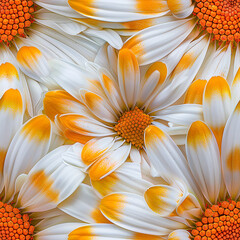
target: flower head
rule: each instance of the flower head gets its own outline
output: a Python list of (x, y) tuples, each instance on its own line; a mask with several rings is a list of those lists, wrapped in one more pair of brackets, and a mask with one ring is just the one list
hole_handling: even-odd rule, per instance
[[(54, 62), (50, 77), (67, 91), (55, 91), (47, 93), (44, 100), (44, 111), (56, 124), (64, 136), (74, 141), (78, 141), (86, 144), (83, 149), (82, 156), (83, 161), (89, 169), (91, 179), (101, 179), (119, 167), (128, 157), (137, 159), (139, 163), (144, 156), (145, 151), (144, 136), (146, 129), (149, 125), (156, 125), (164, 127), (167, 130), (172, 131), (172, 135), (184, 134), (187, 128), (186, 125), (197, 119), (201, 109), (196, 105), (189, 104), (184, 105), (170, 106), (173, 102), (177, 100), (178, 92), (174, 94), (168, 93), (171, 83), (166, 80), (167, 75), (165, 63), (157, 62), (151, 65), (144, 75), (140, 74), (139, 66), (135, 56), (132, 52), (127, 49), (121, 49), (118, 55), (110, 48), (113, 61), (107, 69), (95, 64), (88, 65), (89, 70), (85, 70), (74, 65), (71, 65), (64, 62)], [(175, 120), (178, 118), (182, 120), (183, 126), (177, 129), (168, 127), (164, 121)], [(180, 114), (187, 114), (189, 118), (187, 120), (182, 118)], [(190, 108), (194, 111), (192, 114)], [(107, 58), (104, 54), (102, 57)]]

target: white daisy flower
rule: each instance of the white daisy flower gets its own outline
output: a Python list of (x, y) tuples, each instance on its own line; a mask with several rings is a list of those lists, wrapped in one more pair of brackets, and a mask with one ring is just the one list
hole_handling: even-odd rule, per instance
[[(54, 58), (60, 58), (75, 63), (83, 62), (94, 59), (99, 48), (105, 41), (105, 35), (113, 35), (112, 40), (114, 47), (121, 48), (122, 44), (122, 40), (117, 33), (110, 34), (111, 30), (107, 31), (103, 34), (98, 34), (98, 30), (93, 30), (89, 31), (89, 27), (85, 24), (80, 23), (74, 19), (79, 15), (74, 9), (68, 11), (63, 7), (61, 1), (8, 0), (1, 2), (0, 7), (0, 66), (8, 62), (14, 66), (17, 70), (21, 85), (24, 99), (27, 105), (27, 109), (30, 116), (36, 115), (39, 109), (36, 105), (41, 102), (41, 97), (46, 90), (52, 87), (53, 84), (42, 80), (42, 77), (48, 75), (48, 68), (46, 64), (47, 60)], [(65, 9), (60, 13), (47, 5), (56, 4), (55, 8)], [(8, 71), (5, 66), (3, 71)], [(70, 16), (67, 15), (71, 12)]]
[[(161, 239), (179, 239), (183, 240), (190, 239), (198, 240), (211, 239), (239, 239), (240, 186), (239, 149), (240, 143), (238, 129), (240, 126), (240, 103), (238, 103), (234, 111), (230, 114), (225, 126), (221, 143), (219, 147), (216, 139), (211, 129), (203, 121), (197, 121), (192, 124), (188, 132), (186, 144), (186, 158), (168, 135), (156, 126), (148, 126), (145, 135), (145, 143), (150, 162), (155, 169), (157, 173), (163, 180), (158, 183), (151, 186), (142, 194), (134, 192), (121, 192), (109, 194), (103, 198), (100, 205), (100, 209), (104, 216), (110, 221), (119, 226), (130, 231), (153, 235), (157, 236)], [(128, 184), (133, 187), (143, 183), (140, 181), (132, 182), (132, 175), (130, 175)], [(212, 114), (216, 113), (216, 109), (212, 109)], [(225, 94), (217, 89), (215, 92)], [(98, 185), (98, 190), (102, 187)], [(218, 121), (217, 115), (215, 120)]]
[(50, 226), (54, 235), (59, 235), (59, 239), (67, 239), (67, 235), (71, 232), (68, 228), (59, 228), (55, 225), (62, 223), (67, 223), (75, 219), (57, 209), (57, 205), (61, 203), (66, 199), (77, 189), (84, 179), (86, 175), (81, 168), (74, 166), (74, 161), (80, 160), (80, 155), (82, 147), (79, 143), (72, 146), (65, 145), (54, 149), (56, 145), (51, 122), (45, 115), (40, 115), (33, 118), (23, 124), (24, 112), (23, 100), (19, 91), (15, 89), (8, 89), (0, 99), (0, 158), (0, 239), (52, 239), (49, 235), (44, 233)]
[[(82, 153), (82, 159), (89, 170), (90, 177), (95, 180), (99, 180), (115, 170), (130, 157), (134, 161), (140, 162), (142, 158), (146, 158), (144, 140), (144, 134), (147, 126), (152, 125), (161, 126), (174, 136), (176, 141), (181, 142), (184, 140), (184, 136), (190, 123), (200, 118), (202, 110), (200, 105), (189, 104), (169, 106), (179, 98), (179, 91), (168, 91), (172, 85), (171, 79), (167, 78), (167, 72), (165, 63), (157, 62), (152, 64), (144, 74), (139, 73), (145, 69), (140, 69), (138, 63), (134, 54), (127, 49), (122, 49), (117, 56), (112, 48), (108, 48), (109, 52), (109, 65), (107, 69), (96, 64), (88, 64), (81, 68), (79, 66), (60, 61), (55, 61), (52, 65), (51, 73), (49, 78), (58, 83), (64, 90), (48, 92), (45, 96), (44, 101), (44, 112), (50, 119), (54, 121), (65, 137), (71, 140), (83, 143), (86, 143)], [(177, 118), (183, 125), (170, 128), (166, 123)], [(102, 55), (100, 53), (98, 61), (100, 63)], [(102, 61), (102, 65), (106, 65), (106, 61)]]
[[(240, 51), (239, 46), (240, 33), (239, 26), (239, 18), (240, 6), (237, 0), (231, 1), (218, 0), (220, 1), (205, 0), (172, 0), (153, 0), (154, 7), (150, 7), (152, 3), (149, 3), (149, 14), (145, 14), (152, 19), (150, 26), (136, 33), (125, 42), (124, 47), (132, 50), (137, 57), (140, 65), (145, 65), (159, 60), (164, 61), (169, 69), (173, 69), (181, 58), (181, 65), (185, 65), (184, 70), (189, 77), (185, 80), (188, 85), (195, 77), (198, 79), (208, 79), (212, 76), (218, 75), (228, 79), (230, 84), (240, 65), (239, 58)], [(189, 48), (191, 48), (196, 40), (205, 42), (202, 46), (198, 46), (202, 49), (197, 49), (191, 54), (186, 54)], [(108, 11), (114, 12), (116, 10), (114, 6), (119, 1), (111, 1), (108, 6)], [(149, 1), (139, 1), (127, 1), (129, 4), (133, 2), (140, 3), (147, 5)], [(103, 1), (99, 0), (90, 1), (95, 7)], [(191, 72), (190, 66), (195, 63), (195, 72)], [(124, 6), (127, 2), (120, 2), (117, 4)], [(154, 15), (165, 12), (164, 16)], [(201, 55), (197, 55), (197, 51), (202, 51)], [(113, 21), (118, 21), (117, 14)], [(95, 15), (100, 11), (96, 10)]]

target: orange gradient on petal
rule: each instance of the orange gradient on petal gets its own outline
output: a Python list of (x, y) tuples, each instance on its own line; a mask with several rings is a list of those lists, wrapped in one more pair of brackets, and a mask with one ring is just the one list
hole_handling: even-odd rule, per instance
[(46, 118), (48, 117), (44, 115), (40, 115), (38, 116), (33, 118), (22, 127), (21, 132), (24, 136), (27, 136), (29, 140), (33, 140), (39, 142), (49, 140), (51, 132), (51, 126), (50, 119)]
[(141, 12), (147, 14), (152, 14), (162, 12), (165, 8), (166, 5), (160, 0), (147, 0), (149, 1), (143, 0), (136, 0), (136, 9)]
[(212, 139), (213, 137), (213, 133), (212, 135), (211, 131), (205, 123), (201, 121), (197, 121), (193, 123), (192, 124), (188, 132), (187, 139), (188, 146), (189, 145), (195, 148), (196, 148), (200, 146), (207, 147), (209, 143)]
[(60, 192), (52, 187), (54, 182), (52, 179), (45, 174), (44, 170), (41, 170), (37, 172), (30, 176), (30, 180), (34, 187), (42, 194), (47, 198), (53, 202), (57, 203), (59, 199)]
[(94, 232), (91, 226), (85, 226), (78, 228), (72, 231), (68, 236), (68, 240), (75, 240), (79, 239), (90, 240), (94, 240), (95, 238)]
[(31, 66), (36, 64), (38, 62), (38, 58), (42, 56), (42, 54), (40, 50), (38, 48), (34, 47), (25, 46), (20, 48), (17, 54), (17, 59), (20, 64), (25, 67), (30, 68), (31, 68)]
[(202, 104), (203, 100), (203, 95), (205, 87), (208, 81), (199, 79), (195, 81), (190, 85), (190, 86), (187, 91), (185, 96), (185, 100), (184, 103), (193, 104)]
[(60, 115), (62, 114), (69, 113), (71, 108), (75, 104), (79, 104), (81, 107), (82, 103), (80, 102), (69, 94), (69, 93), (63, 90), (55, 90), (57, 91), (53, 91), (47, 92), (44, 98), (43, 103), (44, 108), (44, 112), (53, 122), (54, 120), (56, 115)]
[(218, 76), (219, 77), (212, 77), (208, 82), (206, 86), (205, 94), (204, 96), (207, 101), (211, 100), (214, 95), (216, 95), (225, 96), (230, 98), (231, 97), (231, 93), (230, 88), (227, 81), (222, 77)]
[(100, 208), (95, 208), (91, 213), (91, 217), (93, 218), (96, 223), (111, 223), (108, 219), (104, 217), (104, 216), (99, 209)]
[(154, 20), (152, 19), (143, 19), (141, 20), (131, 21), (127, 22), (123, 22), (122, 24), (126, 29), (135, 30), (141, 30), (149, 27), (153, 25), (154, 24)]
[(68, 2), (70, 6), (71, 7), (75, 10), (84, 15), (90, 16), (94, 16), (94, 15), (96, 12), (96, 7), (94, 6), (95, 0), (80, 0), (82, 1), (76, 0), (68, 0)]
[(91, 183), (94, 188), (95, 189), (103, 196), (107, 195), (111, 193), (114, 187), (119, 180), (116, 173), (114, 172), (104, 178), (100, 180), (96, 181), (92, 180)]
[(0, 173), (3, 173), (3, 169), (6, 155), (7, 151), (8, 150), (5, 150), (1, 149), (0, 152)]
[(123, 48), (126, 48), (132, 51), (134, 55), (138, 57), (144, 54), (145, 52), (144, 46), (143, 46), (141, 38), (141, 34), (136, 35), (138, 36), (134, 36), (123, 45)]
[(166, 136), (164, 132), (159, 128), (153, 125), (150, 125), (146, 128), (145, 133), (145, 144), (148, 145), (155, 144), (157, 140), (158, 141), (161, 140), (166, 139)]
[(6, 111), (11, 111), (14, 115), (17, 114), (21, 113), (23, 110), (23, 104), (21, 95), (19, 91), (15, 89), (10, 89), (6, 91), (0, 100), (0, 110)]
[(105, 215), (111, 220), (116, 221), (120, 221), (121, 219), (121, 215), (122, 215), (126, 200), (126, 198), (124, 195), (115, 193), (116, 194), (112, 194), (105, 197), (101, 200), (100, 209), (103, 213)]
[(159, 82), (158, 83), (159, 85), (163, 83), (165, 81), (167, 74), (167, 67), (165, 63), (161, 62), (156, 62), (152, 64), (147, 71), (145, 75), (145, 78), (149, 78), (153, 72), (158, 71), (160, 74)]
[(13, 64), (7, 62), (0, 65), (0, 78), (5, 78), (9, 81), (13, 81), (11, 80), (15, 79), (19, 80), (19, 77), (17, 69), (15, 68)]
[(239, 172), (240, 170), (240, 147), (235, 147), (228, 155), (228, 156), (226, 160), (226, 165), (229, 171), (230, 170), (232, 172)]

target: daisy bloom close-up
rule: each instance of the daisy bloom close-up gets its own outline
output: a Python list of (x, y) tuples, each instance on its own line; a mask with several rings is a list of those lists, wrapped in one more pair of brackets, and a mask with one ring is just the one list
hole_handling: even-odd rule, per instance
[[(101, 179), (118, 168), (122, 164), (126, 161), (129, 155), (131, 160), (139, 162), (143, 159), (147, 160), (147, 156), (145, 151), (144, 136), (146, 128), (150, 125), (155, 125), (163, 128), (171, 134), (177, 142), (183, 143), (185, 135), (189, 125), (194, 121), (201, 118), (202, 106), (195, 104), (185, 104), (169, 106), (173, 103), (178, 100), (179, 92), (172, 92), (168, 90), (172, 82), (167, 77), (166, 64), (159, 62), (152, 64), (144, 73), (144, 69), (140, 69), (138, 63), (134, 54), (127, 49), (121, 49), (118, 55), (114, 50), (109, 54), (111, 58), (110, 64), (108, 68), (103, 68), (95, 62), (87, 65), (83, 68), (63, 61), (55, 61), (52, 65), (52, 71), (49, 77), (58, 83), (64, 90), (51, 91), (46, 94), (44, 100), (44, 113), (53, 121), (64, 136), (69, 139), (76, 142), (86, 143), (82, 152), (82, 159), (89, 171), (90, 177), (94, 180)], [(167, 126), (169, 121), (183, 124), (181, 126), (173, 127)], [(101, 60), (101, 53), (99, 57)]]
[[(54, 137), (51, 121), (44, 115), (39, 115), (23, 123), (24, 110), (22, 97), (19, 91), (15, 89), (9, 89), (3, 95), (0, 100), (0, 140), (1, 144), (0, 155), (0, 239), (12, 240), (47, 239), (67, 239), (68, 234), (79, 225), (80, 221), (58, 209), (57, 205), (61, 203), (66, 199), (80, 186), (86, 175), (81, 168), (74, 166), (74, 161), (80, 158), (82, 147), (79, 143), (72, 146), (67, 145), (58, 147)], [(58, 224), (66, 224), (65, 229), (63, 226), (59, 227)], [(69, 222), (75, 223), (68, 226)]]
[[(220, 75), (226, 78), (231, 82), (239, 67), (239, 54), (240, 24), (239, 20), (240, 6), (238, 1), (224, 0), (172, 0), (157, 0), (152, 2), (159, 7), (154, 9), (159, 13), (167, 7), (167, 11), (165, 15), (151, 19), (151, 26), (136, 33), (125, 42), (124, 47), (132, 50), (137, 57), (140, 65), (148, 64), (160, 60), (165, 62), (170, 69), (181, 60), (185, 70), (189, 72), (189, 65), (196, 63), (195, 70), (195, 74), (188, 75), (193, 80), (195, 76), (200, 79), (204, 79), (208, 76)], [(187, 50), (196, 40), (200, 40), (204, 38), (204, 43), (199, 50), (204, 53), (200, 56), (193, 54), (189, 54), (183, 57)], [(111, 5), (110, 0), (108, 7), (114, 9), (114, 0)], [(92, 1), (97, 5), (101, 0)], [(176, 58), (170, 58), (172, 54)]]
[[(169, 136), (163, 131), (155, 126), (150, 126), (146, 129), (145, 138), (146, 151), (149, 157), (149, 160), (156, 171), (158, 176), (162, 178), (159, 183), (149, 187), (143, 194), (127, 192), (123, 192), (113, 193), (106, 196), (101, 201), (100, 208), (104, 216), (117, 225), (131, 231), (159, 236), (162, 239), (178, 239), (182, 240), (191, 239), (198, 240), (209, 239), (239, 239), (240, 219), (239, 221), (240, 203), (239, 199), (240, 193), (240, 171), (239, 167), (240, 157), (239, 151), (240, 143), (238, 130), (240, 126), (240, 103), (238, 103), (234, 111), (230, 115), (225, 125), (220, 148), (213, 133), (206, 123), (199, 121), (192, 123), (187, 134), (186, 145), (186, 158), (184, 155)], [(135, 186), (142, 184), (136, 180)]]

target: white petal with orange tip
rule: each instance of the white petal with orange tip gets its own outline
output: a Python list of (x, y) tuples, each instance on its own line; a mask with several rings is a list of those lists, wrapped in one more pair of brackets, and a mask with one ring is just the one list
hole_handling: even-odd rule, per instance
[(202, 193), (208, 201), (214, 204), (217, 201), (219, 194), (221, 182), (221, 174), (220, 155), (217, 143), (215, 138), (212, 132), (206, 124), (201, 121), (195, 121), (191, 126), (188, 133), (187, 138), (187, 145), (186, 150), (189, 166), (194, 177)]
[(103, 136), (109, 136), (114, 135), (114, 132), (106, 125), (92, 118), (77, 114), (63, 114), (61, 115), (55, 119), (55, 122), (60, 129), (61, 129), (66, 136), (70, 132), (72, 132), (76, 134), (90, 136), (94, 137)]
[(60, 240), (64, 240), (68, 239), (68, 237), (69, 233), (78, 228), (86, 224), (81, 223), (71, 222), (69, 220), (69, 222), (58, 224), (56, 224), (41, 231), (36, 233), (33, 237), (37, 240), (56, 240), (56, 239)]
[(162, 240), (161, 236), (156, 236), (138, 233), (133, 232), (122, 228), (120, 228), (112, 224), (92, 224), (84, 226), (75, 229), (75, 230), (70, 233), (68, 239), (71, 240), (83, 239), (94, 240), (147, 240), (145, 239), (152, 240)]
[(176, 230), (172, 232), (171, 232), (168, 237), (168, 240), (188, 240), (186, 239), (190, 240), (191, 238), (190, 233), (188, 231), (184, 230)]
[(71, 195), (77, 188), (81, 183), (85, 177), (85, 174), (78, 168), (70, 164), (66, 164), (63, 160), (62, 155), (67, 151), (71, 151), (70, 147), (65, 145), (58, 148), (48, 154), (37, 163), (32, 169), (29, 173), (27, 179), (21, 189), (18, 195), (17, 204), (21, 205), (24, 208), (31, 212), (37, 212), (46, 211), (54, 208), (60, 203)]
[(202, 104), (203, 100), (203, 94), (205, 89), (206, 83), (207, 85), (207, 80), (197, 79), (191, 84), (186, 93), (184, 103), (187, 104)]
[(161, 216), (169, 216), (176, 208), (178, 204), (178, 203), (183, 196), (183, 192), (179, 189), (175, 187), (171, 186), (163, 185), (154, 185), (147, 190), (144, 195), (146, 201), (148, 205), (153, 211), (157, 213)]
[(89, 175), (92, 180), (98, 180), (102, 179), (108, 175), (110, 174), (124, 163), (129, 155), (131, 149), (131, 145), (129, 144), (123, 144), (123, 145), (114, 150), (110, 150), (91, 166), (89, 170)]
[(139, 194), (143, 194), (145, 190), (151, 186), (152, 184), (148, 181), (144, 180), (142, 177), (140, 164), (133, 163), (129, 162), (126, 162), (115, 171), (104, 178), (100, 180), (95, 181), (91, 181), (93, 188), (99, 192), (102, 196), (105, 196), (111, 193), (116, 192), (129, 192)]
[(18, 71), (14, 65), (8, 62), (7, 62), (0, 64), (0, 96), (1, 98), (4, 93), (4, 92), (11, 88), (13, 89), (17, 89), (22, 93), (23, 88), (19, 78), (19, 74)]
[(151, 210), (146, 203), (143, 197), (139, 195), (130, 193), (114, 193), (102, 198), (100, 208), (105, 217), (106, 217), (112, 222), (119, 226), (129, 230), (141, 233), (161, 236), (168, 235), (172, 231), (179, 228), (185, 228), (186, 226), (182, 223), (166, 218), (162, 217)]
[(231, 93), (230, 88), (226, 80), (223, 78), (219, 76), (220, 77), (212, 77), (208, 82), (205, 89), (203, 103), (203, 110), (204, 120), (209, 126), (212, 130), (214, 134), (219, 145), (220, 146), (221, 146), (222, 136), (225, 125), (228, 118), (232, 110)]
[(99, 209), (100, 202), (100, 198), (96, 196), (96, 194), (91, 187), (85, 184), (81, 184), (75, 191), (71, 196), (58, 205), (59, 210), (60, 209), (71, 216), (72, 216), (82, 221), (89, 223), (109, 223), (109, 222), (102, 214)]
[(169, 83), (161, 92), (152, 102), (149, 106), (150, 111), (154, 111), (159, 110), (172, 104), (180, 98), (184, 93), (190, 85), (204, 60), (208, 48), (209, 42), (209, 38), (202, 36), (191, 43), (183, 56), (169, 77), (168, 81)]
[(184, 195), (179, 202), (177, 207), (176, 212), (178, 215), (179, 216), (184, 218), (187, 219), (195, 221), (196, 219), (201, 217), (203, 212), (202, 209), (204, 202), (205, 201), (201, 201), (202, 205), (202, 207), (199, 202), (199, 201), (193, 194), (189, 193), (188, 193)]
[(4, 182), (2, 178), (4, 163), (7, 150), (11, 141), (15, 134), (21, 126), (23, 121), (23, 117), (24, 113), (23, 108), (23, 103), (21, 95), (19, 91), (12, 89), (8, 89), (3, 95), (0, 100), (0, 123), (1, 121), (0, 128), (1, 135), (0, 138), (0, 173), (1, 185), (0, 189), (2, 187)]
[(39, 49), (35, 47), (31, 46), (32, 47), (24, 46), (19, 49), (17, 53), (17, 59), (22, 71), (28, 76), (38, 80), (41, 81), (41, 78), (47, 76), (49, 73), (49, 67), (47, 59), (45, 57)]
[(129, 108), (133, 107), (136, 103), (138, 95), (140, 88), (140, 72), (138, 63), (136, 58), (134, 54), (128, 49), (123, 49), (119, 51), (118, 60), (118, 81), (121, 93), (124, 100), (124, 101)]
[(52, 133), (52, 129), (50, 121), (45, 115), (40, 115), (31, 119), (20, 128), (14, 137), (8, 149), (5, 161), (4, 170), (4, 184), (7, 190), (5, 197), (7, 198), (11, 197), (14, 192), (16, 178), (21, 174), (28, 173), (35, 164), (48, 152), (50, 144)]
[(121, 95), (119, 87), (116, 81), (111, 75), (109, 72), (102, 68), (101, 67), (99, 74), (100, 74), (100, 78), (101, 84), (105, 93), (107, 96), (110, 103), (118, 113), (121, 113), (125, 106), (123, 99)]
[(81, 14), (91, 18), (96, 19), (103, 21), (114, 22), (122, 22), (138, 20), (142, 19), (151, 18), (164, 15), (168, 10), (167, 6), (166, 1), (162, 0), (150, 0), (147, 2), (143, 0), (126, 0), (123, 2), (108, 0), (85, 0), (80, 2), (76, 0), (68, 0), (69, 6)]
[(167, 55), (177, 47), (189, 35), (195, 26), (196, 22), (191, 19), (177, 20), (173, 17), (162, 17), (163, 23), (147, 28), (141, 31), (134, 35), (125, 42), (124, 47), (132, 50), (136, 56), (140, 65), (145, 65), (157, 61), (161, 59)]
[(93, 92), (82, 90), (81, 93), (83, 101), (91, 112), (97, 117), (103, 121), (109, 122), (112, 123), (116, 122), (117, 118), (115, 117), (117, 117), (114, 111), (105, 98)]
[(139, 103), (145, 107), (149, 104), (154, 97), (159, 92), (165, 81), (168, 73), (167, 71), (168, 71), (166, 64), (162, 62), (157, 62), (150, 65), (150, 66), (146, 72), (143, 81), (141, 81), (140, 94), (138, 101), (138, 105)]
[(233, 107), (235, 107), (239, 101), (240, 99), (240, 67), (237, 72), (231, 85), (230, 84), (231, 88), (232, 100)]
[(234, 111), (229, 118), (226, 124), (225, 129), (223, 134), (222, 145), (222, 152), (221, 156), (222, 160), (222, 165), (224, 180), (229, 194), (232, 199), (236, 199), (239, 197), (240, 193), (239, 188), (240, 190), (240, 146), (239, 135), (240, 125), (239, 126), (240, 119), (240, 103), (238, 103)]
[(95, 138), (87, 142), (84, 146), (82, 150), (81, 157), (83, 162), (88, 166), (95, 162), (95, 160), (99, 159), (104, 153), (111, 148), (114, 143), (114, 138), (112, 137), (107, 137), (103, 138)]
[(167, 0), (167, 3), (170, 10), (175, 17), (180, 18), (185, 18), (189, 16), (193, 11), (194, 7), (194, 2), (193, 4), (192, 0)]
[(85, 107), (82, 103), (72, 96), (67, 92), (63, 90), (57, 90), (55, 91), (50, 91), (46, 93), (44, 98), (43, 100), (44, 112), (53, 122), (54, 120), (56, 115), (59, 115), (67, 113), (77, 113), (81, 112), (82, 115), (86, 110), (84, 112)]
[(149, 158), (150, 164), (152, 166), (156, 169), (158, 175), (170, 182), (174, 179), (184, 181), (189, 187), (193, 183), (191, 174), (187, 165), (186, 160), (180, 150), (169, 136), (162, 130), (156, 126), (150, 125), (145, 131), (145, 145), (147, 154)]

